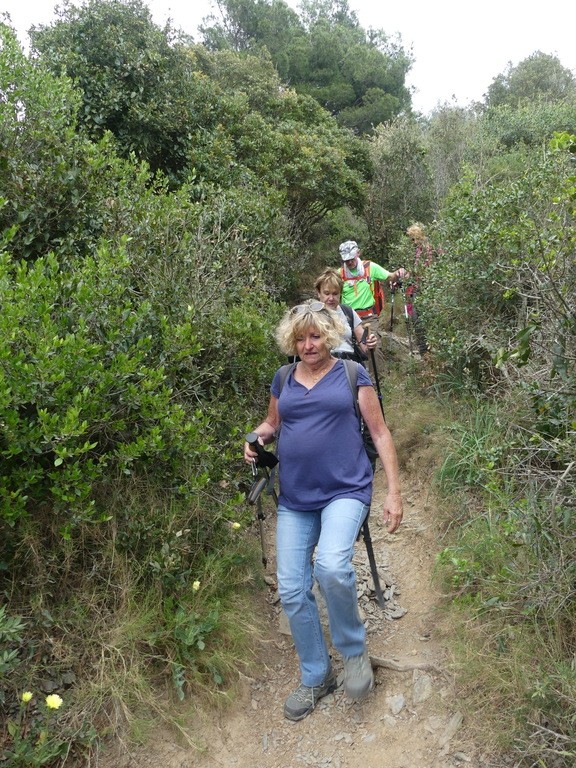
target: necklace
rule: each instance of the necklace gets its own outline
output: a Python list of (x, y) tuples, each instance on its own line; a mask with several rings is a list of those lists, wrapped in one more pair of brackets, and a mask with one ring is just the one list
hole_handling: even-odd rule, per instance
[(304, 372), (306, 377), (312, 380), (313, 384), (316, 384), (328, 371), (332, 366), (332, 360), (330, 359), (327, 365), (323, 368), (317, 372), (313, 372), (309, 369), (305, 369)]

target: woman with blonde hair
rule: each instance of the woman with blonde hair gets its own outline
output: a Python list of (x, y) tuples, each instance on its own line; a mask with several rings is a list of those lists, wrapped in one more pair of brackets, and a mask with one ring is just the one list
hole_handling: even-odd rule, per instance
[(344, 333), (337, 346), (332, 349), (332, 355), (342, 359), (350, 359), (363, 363), (367, 358), (367, 351), (376, 347), (378, 339), (370, 330), (362, 324), (362, 320), (350, 306), (340, 304), (343, 282), (337, 271), (328, 267), (316, 280), (314, 286), (319, 300), (325, 303), (328, 308), (335, 311), (344, 324)]
[[(283, 715), (291, 720), (300, 720), (312, 712), (319, 699), (337, 688), (337, 678), (327, 647), (312, 586), (316, 579), (327, 606), (332, 644), (343, 657), (345, 695), (354, 700), (364, 699), (373, 687), (374, 679), (366, 644), (366, 631), (358, 610), (355, 573), (352, 561), (354, 545), (371, 503), (373, 471), (364, 446), (355, 404), (343, 361), (330, 354), (343, 333), (343, 322), (323, 302), (312, 300), (289, 309), (277, 329), (277, 341), (283, 353), (299, 357), (281, 386), (280, 370), (273, 379), (267, 417), (255, 430), (262, 445), (270, 443), (278, 436), (279, 484), (277, 519), (277, 572), (280, 600), (289, 622), (300, 664), (301, 683), (286, 699)], [(367, 371), (358, 364), (357, 391), (358, 407), (373, 439), (386, 476), (388, 491), (383, 507), (383, 520), (391, 534), (400, 526), (402, 512), (396, 451)], [(252, 463), (258, 456), (247, 441), (244, 446), (244, 460)]]
[(411, 277), (405, 288), (406, 310), (413, 325), (419, 352), (423, 357), (427, 354), (429, 349), (424, 328), (415, 305), (415, 298), (420, 289), (422, 274), (432, 261), (433, 255), (433, 249), (426, 235), (424, 227), (421, 223), (415, 222), (406, 229), (406, 234), (415, 246), (414, 259), (414, 269)]

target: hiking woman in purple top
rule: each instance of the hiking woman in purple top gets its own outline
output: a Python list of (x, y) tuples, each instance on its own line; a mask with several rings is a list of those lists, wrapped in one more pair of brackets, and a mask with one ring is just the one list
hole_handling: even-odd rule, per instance
[[(273, 379), (267, 418), (254, 430), (263, 446), (278, 437), (279, 481), (277, 532), (277, 574), (281, 603), (288, 618), (300, 664), (301, 684), (285, 701), (284, 714), (288, 719), (299, 720), (311, 713), (319, 699), (335, 689), (337, 683), (322, 628), (313, 589), (316, 579), (327, 606), (332, 643), (344, 659), (344, 691), (353, 700), (363, 699), (374, 686), (374, 678), (366, 646), (366, 632), (358, 612), (355, 572), (351, 561), (355, 542), (370, 505), (373, 474), (364, 446), (354, 399), (342, 360), (334, 358), (329, 351), (338, 346), (345, 327), (337, 314), (322, 302), (313, 300), (291, 308), (277, 328), (277, 341), (284, 354), (298, 356), (299, 360), (281, 388), (278, 371)], [(358, 365), (358, 402), (361, 414), (371, 433), (386, 475), (388, 491), (383, 507), (383, 518), (389, 532), (395, 532), (403, 518), (396, 451), (368, 373)], [(243, 457), (251, 463), (257, 455), (246, 442)]]

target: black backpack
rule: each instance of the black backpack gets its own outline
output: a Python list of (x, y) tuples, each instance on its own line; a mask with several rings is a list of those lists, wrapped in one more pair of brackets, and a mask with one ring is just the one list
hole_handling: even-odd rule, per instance
[[(359, 422), (359, 426), (363, 439), (364, 446), (373, 470), (375, 469), (375, 464), (378, 454), (374, 444), (369, 430), (366, 426), (362, 418), (358, 401), (358, 390), (357, 383), (359, 363), (355, 361), (346, 359), (341, 359), (344, 366), (346, 375), (353, 397), (355, 409)], [(297, 362), (293, 362), (283, 365), (279, 370), (279, 398), (285, 382), (290, 372), (295, 369)]]

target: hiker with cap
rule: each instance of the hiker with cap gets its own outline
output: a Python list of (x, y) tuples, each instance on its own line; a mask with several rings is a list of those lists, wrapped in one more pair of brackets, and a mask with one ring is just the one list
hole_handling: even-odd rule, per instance
[(342, 302), (347, 305), (352, 307), (361, 318), (369, 316), (378, 315), (382, 309), (381, 299), (375, 294), (378, 288), (378, 281), (388, 281), (393, 282), (404, 279), (408, 274), (404, 268), (399, 268), (391, 272), (372, 261), (360, 259), (361, 251), (356, 241), (349, 240), (342, 243), (339, 247), (340, 256), (343, 263), (339, 273), (343, 281)]
[(339, 247), (342, 264), (339, 273), (343, 281), (342, 292), (342, 303), (353, 308), (370, 332), (377, 337), (377, 344), (371, 352), (369, 360), (369, 370), (374, 381), (378, 380), (380, 371), (384, 369), (385, 360), (378, 328), (378, 317), (383, 308), (384, 302), (384, 292), (380, 281), (393, 281), (400, 280), (409, 274), (403, 267), (391, 272), (372, 261), (361, 259), (361, 251), (356, 241), (349, 240), (342, 243)]
[[(352, 390), (346, 373), (345, 362), (330, 355), (344, 332), (343, 322), (323, 302), (311, 300), (288, 310), (277, 329), (276, 338), (282, 353), (299, 357), (281, 385), (281, 368), (274, 375), (266, 419), (254, 430), (263, 446), (278, 437), (279, 479), (276, 548), (278, 589), (299, 659), (301, 683), (285, 700), (284, 714), (289, 720), (299, 721), (312, 712), (319, 700), (337, 688), (337, 676), (328, 649), (313, 588), (316, 580), (327, 607), (332, 644), (343, 658), (345, 696), (355, 701), (367, 697), (375, 682), (366, 643), (366, 629), (359, 614), (355, 571), (352, 562), (354, 547), (371, 502), (373, 471), (365, 449)], [(388, 492), (382, 506), (383, 521), (390, 533), (396, 532), (402, 518), (398, 463), (394, 444), (366, 369), (358, 364), (356, 386), (359, 409), (373, 439), (385, 473)], [(258, 455), (249, 442), (244, 443), (244, 460), (251, 463)]]
[(343, 359), (350, 359), (365, 365), (368, 350), (376, 347), (378, 340), (377, 336), (365, 329), (359, 316), (351, 307), (341, 304), (341, 295), (343, 282), (337, 271), (328, 267), (316, 280), (314, 286), (319, 300), (325, 303), (328, 308), (336, 311), (345, 326), (345, 332), (339, 344), (330, 351), (333, 356)]

